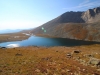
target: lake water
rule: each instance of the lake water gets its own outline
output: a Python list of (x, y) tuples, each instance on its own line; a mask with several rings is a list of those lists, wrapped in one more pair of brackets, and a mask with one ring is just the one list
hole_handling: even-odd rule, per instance
[(33, 36), (32, 36), (27, 39), (22, 41), (18, 41), (8, 42), (0, 43), (0, 46), (4, 47), (8, 47), (12, 46), (10, 47), (17, 46), (15, 47), (24, 46), (49, 46), (47, 47), (52, 46), (74, 46), (85, 45), (96, 44), (100, 44), (100, 43), (94, 42), (85, 41), (79, 40), (68, 39), (62, 38), (48, 38)]

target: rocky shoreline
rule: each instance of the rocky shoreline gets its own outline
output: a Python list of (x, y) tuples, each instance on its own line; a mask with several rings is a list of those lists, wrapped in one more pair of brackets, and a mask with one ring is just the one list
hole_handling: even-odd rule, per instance
[(26, 35), (22, 33), (10, 33), (6, 34), (0, 34), (0, 43), (5, 42), (18, 41), (24, 40), (29, 38), (31, 36)]

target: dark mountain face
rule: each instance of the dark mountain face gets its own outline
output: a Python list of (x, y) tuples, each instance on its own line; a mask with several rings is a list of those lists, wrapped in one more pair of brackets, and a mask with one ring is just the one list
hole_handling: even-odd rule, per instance
[[(67, 12), (56, 18), (46, 23), (41, 26), (36, 28), (37, 29), (32, 30), (31, 33), (38, 34), (53, 36), (64, 38), (76, 39), (81, 40), (95, 41), (100, 42), (100, 7), (98, 7), (96, 8), (87, 10), (86, 12), (76, 12), (70, 11), (72, 12)], [(46, 31), (45, 33), (42, 29), (43, 26), (44, 30), (46, 30)]]
[(81, 17), (83, 12), (74, 12), (70, 11), (72, 12), (67, 12), (61, 15), (60, 18), (60, 23), (84, 23), (85, 22)]

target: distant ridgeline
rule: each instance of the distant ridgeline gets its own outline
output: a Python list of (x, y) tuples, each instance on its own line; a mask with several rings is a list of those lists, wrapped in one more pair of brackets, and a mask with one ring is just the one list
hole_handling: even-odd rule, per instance
[(9, 29), (4, 29), (6, 30), (0, 30), (0, 34), (8, 33), (12, 33), (21, 31), (21, 29), (17, 29), (13, 30)]
[[(44, 24), (43, 25), (36, 28), (30, 31), (32, 32), (30, 33), (39, 34), (53, 36), (64, 38), (76, 39), (81, 40), (95, 41), (100, 42), (100, 7), (95, 8), (91, 9), (90, 9), (86, 11), (80, 12), (81, 11), (76, 12), (70, 11), (71, 12), (67, 12), (50, 21)], [(45, 31), (43, 30), (44, 28), (45, 30)]]

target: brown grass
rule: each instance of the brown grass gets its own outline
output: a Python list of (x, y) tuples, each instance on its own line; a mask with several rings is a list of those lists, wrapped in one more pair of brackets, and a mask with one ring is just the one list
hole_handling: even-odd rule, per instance
[[(7, 34), (0, 34), (0, 42), (4, 42), (13, 41), (18, 41), (22, 40), (27, 39), (30, 37), (26, 35), (21, 33), (9, 33)], [(15, 36), (18, 36), (16, 39)]]
[[(96, 54), (96, 53), (100, 53), (100, 45), (91, 45), (89, 46), (84, 46), (68, 47), (48, 47), (50, 48), (44, 47), (31, 47), (33, 46), (27, 47), (12, 48), (6, 49), (0, 49), (0, 75), (92, 75), (94, 73), (98, 73), (96, 74), (100, 75), (100, 71), (99, 70), (98, 72), (96, 67), (92, 67), (91, 65), (87, 66), (88, 65), (84, 65), (79, 61), (73, 58), (81, 57), (79, 58), (86, 61), (90, 60), (87, 58), (83, 57), (83, 55), (88, 54), (93, 54), (95, 57), (96, 58), (100, 59), (100, 54)], [(68, 53), (72, 53), (75, 50), (81, 50), (81, 53), (77, 54), (73, 54), (73, 57), (71, 58), (67, 58), (66, 54)]]

